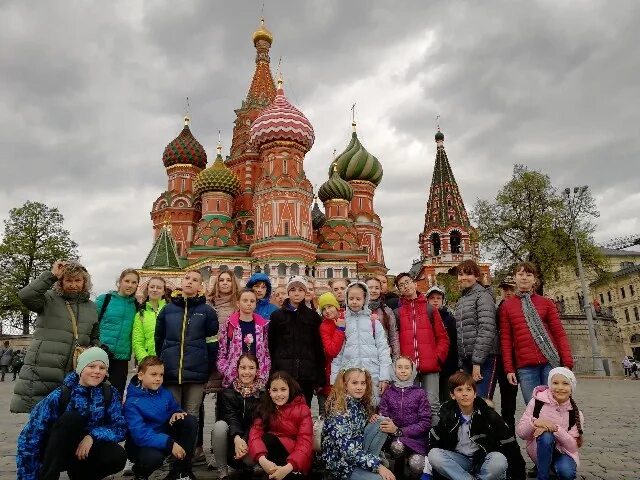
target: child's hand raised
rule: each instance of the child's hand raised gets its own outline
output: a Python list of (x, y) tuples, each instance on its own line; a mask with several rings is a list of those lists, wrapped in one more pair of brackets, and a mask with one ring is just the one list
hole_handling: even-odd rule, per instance
[(344, 317), (343, 315), (339, 315), (338, 318), (336, 318), (335, 322), (337, 327), (339, 327), (343, 328), (346, 326), (346, 322)]

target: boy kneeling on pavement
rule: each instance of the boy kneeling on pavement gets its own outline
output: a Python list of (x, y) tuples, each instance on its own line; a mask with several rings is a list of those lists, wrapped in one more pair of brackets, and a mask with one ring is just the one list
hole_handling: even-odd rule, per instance
[[(430, 431), (430, 444), (432, 448), (427, 456), (432, 469), (434, 478), (444, 478), (456, 480), (476, 479), (483, 480), (498, 480), (506, 477), (509, 464), (518, 465), (523, 462), (519, 447), (514, 436), (500, 415), (481, 398), (476, 396), (476, 384), (471, 375), (464, 372), (456, 372), (449, 378), (448, 387), (451, 399), (441, 406), (439, 423)], [(512, 474), (515, 479), (522, 474)]]
[(185, 479), (195, 479), (191, 463), (196, 441), (198, 426), (198, 419), (184, 412), (167, 389), (162, 386), (164, 374), (164, 362), (156, 356), (148, 356), (139, 364), (137, 376), (133, 378), (128, 387), (124, 410), (129, 432), (125, 446), (129, 459), (134, 463), (133, 470), (136, 480), (146, 479), (156, 470), (161, 467), (167, 454), (172, 454), (176, 459), (164, 480)]

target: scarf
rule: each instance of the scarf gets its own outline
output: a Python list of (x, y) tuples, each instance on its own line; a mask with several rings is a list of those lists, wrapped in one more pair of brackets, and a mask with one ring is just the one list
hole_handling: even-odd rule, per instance
[(382, 297), (380, 297), (376, 300), (371, 300), (369, 303), (369, 309), (373, 312), (374, 312), (379, 308), (381, 308), (382, 304)]
[(233, 386), (234, 390), (241, 394), (244, 398), (252, 396), (257, 398), (260, 394), (260, 385), (256, 378), (250, 386), (246, 386), (242, 384), (239, 378), (236, 378), (233, 382)]
[(542, 322), (542, 321), (531, 299), (531, 294), (528, 292), (525, 293), (519, 292), (515, 294), (521, 298), (523, 312), (529, 329), (535, 342), (544, 356), (554, 368), (560, 366), (560, 358), (558, 352)]
[[(391, 378), (394, 385), (398, 388), (404, 388), (408, 387), (413, 386), (417, 375), (417, 369), (415, 363), (411, 361), (412, 365), (412, 371), (411, 375), (408, 380), (404, 381), (400, 380), (397, 376), (395, 370), (395, 365), (397, 359), (394, 363), (394, 367), (391, 373)], [(406, 357), (400, 357), (405, 360), (406, 360)]]

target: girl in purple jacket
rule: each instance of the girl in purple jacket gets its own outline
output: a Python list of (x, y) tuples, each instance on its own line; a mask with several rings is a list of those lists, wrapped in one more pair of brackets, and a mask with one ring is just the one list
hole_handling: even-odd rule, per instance
[(431, 409), (426, 392), (418, 385), (413, 385), (418, 371), (411, 359), (405, 356), (400, 356), (395, 362), (392, 377), (392, 384), (382, 395), (379, 406), (379, 416), (384, 419), (379, 428), (384, 432), (389, 434), (391, 439), (387, 451), (396, 459), (394, 470), (397, 478), (403, 478), (405, 464), (408, 459), (410, 474), (411, 478), (419, 478), (423, 471), (425, 457), (427, 453), (428, 434), (431, 426)]

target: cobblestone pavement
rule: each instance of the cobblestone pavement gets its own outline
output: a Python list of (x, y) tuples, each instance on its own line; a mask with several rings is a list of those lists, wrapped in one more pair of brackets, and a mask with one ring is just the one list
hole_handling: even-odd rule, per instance
[[(581, 450), (581, 462), (578, 478), (585, 480), (640, 480), (640, 430), (638, 426), (638, 413), (640, 405), (640, 381), (613, 379), (580, 379), (576, 399), (578, 404), (585, 414), (585, 444)], [(0, 382), (0, 479), (15, 479), (15, 446), (16, 438), (27, 416), (10, 414), (8, 408), (14, 382)], [(205, 480), (215, 478), (213, 472), (207, 471), (205, 466), (194, 469), (199, 479)], [(207, 417), (205, 432), (210, 432), (212, 416)], [(213, 408), (213, 400), (207, 397), (207, 411)], [(155, 480), (163, 477), (165, 473), (158, 473), (151, 478)], [(499, 408), (499, 394), (496, 394), (496, 408)], [(205, 443), (208, 444), (209, 435), (205, 433)], [(519, 405), (519, 415), (522, 411), (524, 405)], [(130, 477), (114, 476), (118, 480)], [(63, 473), (61, 479), (68, 479)]]

